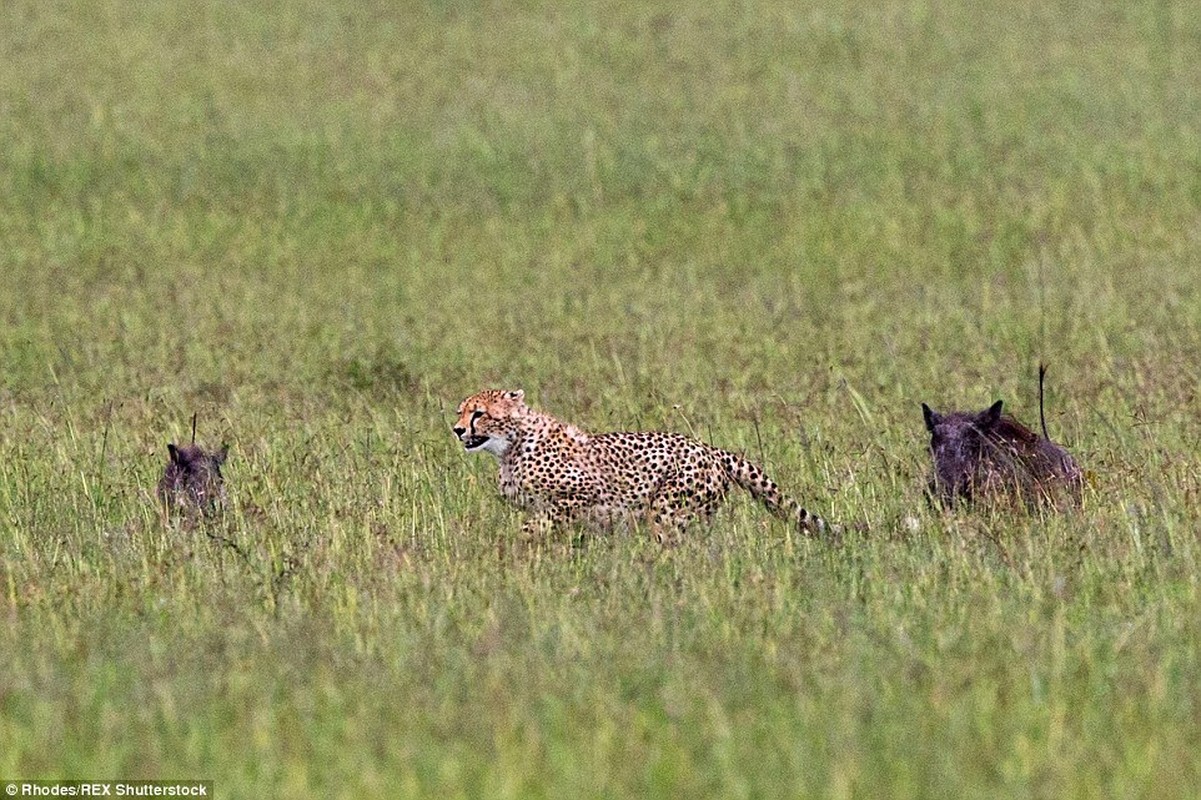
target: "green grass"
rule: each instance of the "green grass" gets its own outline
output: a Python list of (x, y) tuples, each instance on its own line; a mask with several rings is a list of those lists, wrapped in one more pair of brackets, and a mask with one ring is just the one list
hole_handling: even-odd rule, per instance
[[(1201, 404), (1201, 20), (1188, 3), (784, 3), (777, 0), (668, 6), (626, 3), (134, 2), (7, 2), (0, 31), (0, 680), (0, 778), (192, 778), (212, 780), (220, 797), (1187, 797), (1201, 793)], [(465, 455), (447, 430), (459, 399), (485, 386), (523, 387), (537, 405), (588, 429), (676, 429), (749, 454), (809, 507), (857, 526), (839, 550), (802, 540), (743, 499), (666, 552), (641, 535), (525, 542), (495, 489), (493, 460)], [(928, 457), (919, 404), (981, 409), (999, 397), (1026, 422), (1037, 420), (1036, 365), (1049, 361), (1048, 425), (1093, 475), (1082, 511), (1058, 518), (936, 514), (922, 497)], [(169, 441), (187, 440), (194, 411), (202, 442), (230, 442), (231, 513), (220, 531), (248, 555), (160, 521), (152, 496)]]

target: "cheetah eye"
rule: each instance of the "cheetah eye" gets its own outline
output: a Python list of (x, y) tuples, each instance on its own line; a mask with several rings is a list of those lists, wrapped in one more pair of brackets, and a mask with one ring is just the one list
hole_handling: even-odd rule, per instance
[(484, 411), (480, 409), (477, 409), (472, 412), (471, 419), (472, 422), (476, 421), (480, 417), (484, 415)]

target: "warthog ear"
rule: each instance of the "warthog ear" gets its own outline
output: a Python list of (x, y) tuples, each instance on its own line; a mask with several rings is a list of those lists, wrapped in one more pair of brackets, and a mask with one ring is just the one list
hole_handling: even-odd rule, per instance
[(928, 430), (932, 433), (935, 427), (941, 420), (941, 415), (931, 409), (924, 401), (921, 405), (926, 426)]
[(998, 400), (980, 415), (979, 420), (980, 427), (985, 428), (991, 428), (999, 423), (1002, 411), (1003, 404), (1003, 400)]
[(169, 461), (176, 464), (181, 464), (180, 451), (174, 443), (169, 443), (167, 446), (169, 453)]
[(226, 462), (229, 451), (229, 446), (227, 443), (223, 443), (222, 447), (216, 452), (215, 452), (213, 457), (218, 467), (222, 466)]

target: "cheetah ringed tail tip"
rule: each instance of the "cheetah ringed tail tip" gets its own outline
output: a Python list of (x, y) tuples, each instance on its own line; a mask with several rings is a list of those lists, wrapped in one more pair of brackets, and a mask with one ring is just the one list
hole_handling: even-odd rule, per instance
[(837, 526), (832, 527), (820, 516), (812, 513), (793, 499), (784, 496), (777, 485), (758, 466), (736, 455), (728, 454), (727, 470), (732, 480), (759, 500), (775, 515), (798, 526), (803, 532), (816, 536), (824, 536), (832, 533), (837, 534)]
[(819, 534), (826, 532), (830, 527), (824, 518), (809, 511), (798, 504), (797, 506), (796, 519), (797, 523), (801, 529)]

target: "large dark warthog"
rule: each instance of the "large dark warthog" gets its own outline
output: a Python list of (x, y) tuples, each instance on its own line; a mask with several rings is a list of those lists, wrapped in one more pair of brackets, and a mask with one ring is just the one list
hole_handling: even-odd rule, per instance
[[(1016, 498), (1030, 505), (1047, 503), (1058, 506), (1064, 502), (1079, 503), (1083, 483), (1083, 472), (1067, 450), (1048, 438), (1044, 419), (1041, 437), (1002, 411), (1002, 400), (979, 412), (936, 412), (923, 402), (922, 406), (926, 427), (930, 434), (934, 469), (930, 487), (932, 497), (945, 505), (952, 505), (956, 499)], [(1040, 370), (1040, 409), (1041, 413), (1043, 370)]]

